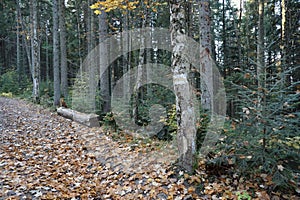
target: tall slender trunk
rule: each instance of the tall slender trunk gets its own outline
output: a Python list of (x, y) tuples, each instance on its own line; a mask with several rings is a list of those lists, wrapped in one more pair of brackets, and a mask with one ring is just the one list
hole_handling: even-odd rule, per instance
[(282, 78), (284, 69), (286, 67), (287, 61), (287, 35), (286, 31), (287, 25), (287, 15), (286, 17), (287, 11), (287, 0), (281, 0), (281, 46), (280, 44), (281, 50), (281, 65), (278, 69), (278, 72), (280, 75), (282, 83), (286, 82), (285, 81), (285, 79), (283, 76)]
[(227, 46), (226, 29), (226, 17), (225, 13), (226, 11), (226, 7), (225, 0), (223, 0), (222, 3), (222, 40), (223, 44), (222, 42), (223, 54), (223, 71), (224, 69), (223, 74), (224, 78), (226, 78), (227, 73), (225, 69), (227, 68), (227, 63), (228, 65), (227, 58), (228, 56), (227, 55), (228, 51), (227, 53)]
[(184, 38), (178, 36), (186, 33), (185, 27), (186, 23), (185, 2), (184, 0), (170, 0), (170, 9), (171, 39), (171, 43), (173, 47), (172, 61), (173, 75), (173, 79), (174, 89), (176, 97), (176, 104), (177, 122), (178, 128), (177, 135), (177, 139), (179, 155), (179, 165), (184, 168), (191, 173), (194, 170), (193, 167), (195, 163), (196, 143), (195, 113), (193, 104), (192, 99), (192, 89), (188, 81), (188, 76), (190, 64), (181, 57), (182, 49), (187, 43)]
[(31, 35), (31, 44), (32, 50), (31, 48), (32, 62), (32, 69), (31, 74), (32, 72), (33, 88), (33, 99), (35, 102), (39, 102), (39, 98), (40, 94), (39, 92), (40, 74), (40, 60), (39, 56), (40, 46), (38, 38), (38, 24), (37, 11), (38, 9), (36, 0), (32, 0), (30, 1), (32, 16)]
[[(143, 33), (143, 29), (140, 34), (141, 35), (140, 42), (140, 48), (139, 53), (137, 70), (136, 81), (134, 87), (133, 96), (134, 94), (134, 104), (132, 114), (133, 112), (133, 118), (137, 124), (138, 120), (139, 122), (139, 109), (138, 111), (139, 106), (139, 102), (142, 97), (143, 99), (143, 90), (139, 91), (139, 89), (142, 85), (143, 80), (145, 75), (146, 75), (144, 72), (143, 67), (145, 56), (145, 39)], [(146, 22), (147, 16), (145, 10), (144, 12), (144, 16), (142, 19), (142, 29), (146, 27)]]
[(258, 96), (257, 107), (258, 113), (257, 117), (258, 121), (258, 130), (259, 134), (263, 133), (263, 153), (265, 152), (266, 144), (266, 128), (264, 124), (263, 123), (265, 117), (266, 97), (265, 91), (266, 83), (266, 72), (265, 63), (265, 59), (264, 52), (265, 54), (264, 26), (264, 0), (258, 0), (258, 14), (259, 12), (258, 21), (258, 26), (257, 47), (257, 74)]
[[(77, 47), (78, 51), (77, 53), (79, 58), (80, 74), (81, 79), (83, 75), (82, 58), (82, 50), (81, 52), (82, 47), (81, 38), (82, 38), (81, 31), (81, 22), (82, 24), (81, 18), (81, 14), (79, 11), (77, 15), (76, 15), (77, 31), (78, 49)], [(77, 4), (76, 3), (76, 8), (77, 10), (81, 10), (81, 7)]]
[[(129, 16), (128, 12), (124, 14), (124, 17), (122, 25), (122, 31), (126, 33), (125, 35), (124, 33), (125, 38), (122, 37), (121, 40), (121, 44), (125, 43), (122, 41), (126, 41), (127, 43), (124, 48), (123, 44), (122, 47), (121, 45), (123, 58), (122, 61), (122, 72), (124, 76), (128, 71), (130, 69), (131, 63), (131, 52), (128, 51), (131, 49), (131, 36), (130, 38), (128, 33), (127, 33), (129, 25)], [(123, 79), (123, 94), (124, 96), (129, 95), (130, 82), (130, 76), (128, 76), (129, 78), (127, 79)]]
[[(107, 14), (103, 11), (99, 16), (99, 46), (100, 72), (100, 76), (101, 74), (100, 81), (100, 92), (102, 99), (102, 113), (105, 114), (109, 112), (110, 112), (111, 108), (110, 97), (110, 87), (111, 85), (109, 77), (110, 77), (110, 70), (105, 66), (108, 66), (109, 62), (109, 53), (108, 48), (110, 44), (108, 44), (105, 41), (107, 37), (107, 30), (108, 26), (106, 21), (107, 19)], [(105, 70), (105, 71), (102, 70), (106, 69)]]
[[(23, 46), (25, 50), (28, 62), (29, 70), (31, 74), (32, 69), (31, 52), (30, 47), (28, 43), (28, 38), (30, 35), (23, 34), (22, 38), (23, 44)], [(19, 15), (20, 13), (19, 19), (20, 17), (20, 22), (22, 30), (27, 30), (29, 32), (30, 32), (30, 30), (26, 29), (26, 27), (23, 20), (22, 14), (20, 11)]]
[(46, 59), (45, 63), (46, 67), (46, 81), (48, 85), (50, 81), (49, 61), (49, 38), (48, 33), (50, 32), (49, 27), (49, 22), (47, 19), (47, 24), (45, 37), (46, 43), (45, 55)]
[[(95, 112), (96, 110), (95, 98), (97, 85), (98, 81), (96, 79), (97, 69), (96, 65), (97, 61), (93, 59), (89, 61), (88, 70), (86, 76), (88, 76), (89, 86), (89, 96), (88, 100), (89, 100), (88, 104), (89, 110), (88, 112)], [(95, 38), (94, 29), (94, 16), (93, 12), (90, 8), (89, 5), (91, 5), (91, 0), (88, 0), (86, 4), (85, 5), (85, 14), (86, 32), (87, 37), (86, 38), (87, 42), (88, 54), (93, 50), (95, 42), (94, 43)]]
[(66, 34), (65, 15), (65, 1), (63, 0), (59, 0), (59, 24), (60, 42), (60, 58), (61, 76), (61, 92), (64, 97), (67, 97), (68, 95), (68, 83), (67, 64), (67, 58), (66, 39)]
[(209, 91), (213, 91), (213, 72), (211, 58), (212, 49), (211, 48), (211, 19), (210, 4), (209, 0), (200, 0), (199, 3), (200, 8), (199, 9), (200, 37), (200, 74), (206, 74), (208, 78), (209, 82), (205, 83), (202, 79), (201, 82), (201, 104), (203, 109), (205, 110), (209, 110), (213, 113), (213, 106), (211, 103), (212, 98), (213, 98), (212, 94), (209, 93)]
[(241, 27), (243, 11), (243, 0), (240, 0), (239, 10), (238, 14), (239, 14), (238, 24), (237, 26), (236, 33), (238, 41), (237, 40), (238, 50), (238, 67), (242, 67), (240, 66), (243, 65), (242, 58), (242, 53), (241, 36)]
[(20, 86), (21, 80), (21, 72), (20, 55), (20, 4), (19, 0), (16, 0), (16, 9), (17, 7), (16, 19), (17, 35), (17, 39), (16, 37), (17, 43), (16, 51), (17, 56), (16, 54), (17, 59), (16, 63), (17, 67), (18, 81), (19, 86)]
[(58, 8), (58, 1), (60, 0), (53, 0), (53, 43), (53, 67), (54, 85), (54, 105), (57, 106), (59, 105), (60, 97), (60, 78), (59, 59), (59, 27)]

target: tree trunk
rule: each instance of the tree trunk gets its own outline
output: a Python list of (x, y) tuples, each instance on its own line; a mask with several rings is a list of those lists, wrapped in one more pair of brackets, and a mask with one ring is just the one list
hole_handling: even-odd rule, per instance
[(258, 22), (258, 27), (257, 46), (257, 66), (258, 92), (258, 106), (260, 109), (261, 105), (263, 96), (263, 89), (265, 86), (265, 69), (264, 50), (264, 0), (258, 0), (258, 11), (259, 15)]
[(16, 3), (17, 12), (16, 15), (16, 20), (17, 36), (16, 41), (17, 39), (17, 44), (16, 42), (17, 48), (16, 46), (17, 50), (16, 54), (17, 58), (15, 59), (17, 59), (16, 63), (17, 63), (18, 82), (20, 88), (21, 78), (21, 73), (20, 56), (20, 21), (21, 23), (20, 16), (20, 4), (19, 0), (17, 0)]
[(57, 106), (59, 105), (60, 97), (60, 78), (59, 59), (59, 34), (58, 30), (59, 26), (58, 9), (58, 1), (60, 0), (54, 0), (53, 3), (53, 67), (54, 85), (54, 105)]
[[(134, 119), (135, 123), (138, 123), (139, 119), (139, 109), (138, 111), (139, 106), (140, 98), (141, 100), (143, 91), (139, 91), (139, 90), (142, 85), (143, 80), (145, 75), (146, 75), (144, 72), (143, 67), (145, 55), (145, 39), (143, 33), (143, 29), (140, 33), (141, 38), (138, 39), (142, 40), (140, 42), (140, 46), (138, 60), (137, 72), (136, 76), (136, 80), (133, 91), (134, 99), (133, 112), (132, 110), (133, 116), (133, 121)], [(140, 20), (142, 20), (142, 29), (145, 28), (146, 24), (146, 20), (147, 16), (144, 10), (144, 17)]]
[(211, 44), (211, 34), (210, 27), (211, 29), (210, 9), (210, 5), (209, 0), (200, 0), (199, 3), (200, 8), (199, 9), (200, 37), (200, 74), (206, 74), (209, 78), (209, 82), (204, 83), (204, 82), (201, 78), (201, 104), (203, 109), (205, 110), (209, 110), (213, 113), (213, 106), (211, 103), (212, 98), (213, 98), (212, 94), (209, 93), (209, 91), (213, 91), (213, 72), (211, 58), (211, 51), (212, 53)]
[[(286, 17), (287, 11), (287, 0), (281, 0), (281, 43), (280, 48), (281, 46), (281, 65), (278, 69), (278, 71), (280, 74), (281, 77), (283, 75), (284, 68), (286, 67), (287, 61), (287, 36), (286, 32), (287, 24), (287, 15)], [(281, 78), (282, 83), (284, 83), (286, 78), (282, 77)]]
[(64, 97), (67, 97), (68, 95), (68, 83), (67, 64), (67, 59), (66, 40), (66, 34), (65, 15), (65, 1), (63, 0), (59, 0), (59, 24), (60, 42), (60, 57), (61, 75), (61, 92)]
[(262, 153), (264, 154), (266, 146), (266, 128), (263, 121), (265, 120), (266, 94), (265, 96), (266, 79), (265, 58), (264, 54), (265, 52), (265, 47), (264, 42), (265, 44), (264, 35), (264, 0), (258, 0), (258, 26), (257, 47), (257, 83), (258, 87), (257, 91), (258, 95), (257, 107), (258, 133), (259, 134), (263, 134), (263, 151)]
[[(96, 76), (97, 72), (97, 70), (96, 63), (97, 63), (96, 59), (94, 59), (87, 61), (89, 62), (88, 69), (86, 76), (88, 76), (89, 88), (89, 98), (86, 98), (89, 100), (88, 105), (88, 112), (96, 112), (96, 105), (95, 98), (97, 85), (98, 81)], [(91, 53), (95, 45), (94, 44), (95, 37), (93, 27), (94, 20), (94, 16), (93, 12), (88, 5), (92, 4), (90, 0), (88, 0), (84, 7), (85, 11), (84, 18), (85, 18), (86, 28), (86, 39), (88, 51), (88, 54)]]
[(50, 77), (49, 62), (49, 38), (48, 33), (50, 32), (49, 27), (48, 25), (47, 25), (45, 37), (46, 43), (45, 55), (46, 59), (45, 63), (46, 67), (46, 79), (47, 85), (48, 85), (50, 81)]
[(32, 72), (33, 88), (33, 98), (34, 102), (39, 102), (39, 98), (40, 94), (39, 92), (40, 72), (40, 62), (39, 55), (40, 47), (38, 37), (38, 24), (37, 19), (38, 21), (37, 14), (37, 9), (38, 9), (36, 0), (31, 0), (30, 3), (32, 15), (31, 34), (31, 42), (32, 50), (31, 48), (32, 61), (32, 69), (31, 74)]
[[(77, 49), (78, 49), (77, 55), (79, 58), (80, 73), (80, 77), (84, 76), (83, 75), (82, 60), (82, 53), (81, 49), (83, 49), (81, 42), (82, 35), (81, 34), (81, 17), (82, 17), (80, 12), (79, 11), (77, 15), (76, 15), (77, 31), (77, 35), (78, 45)], [(76, 6), (76, 10), (81, 10), (81, 8), (77, 3)]]
[[(122, 15), (124, 16), (122, 26), (122, 31), (127, 34), (123, 34), (121, 35), (125, 37), (121, 37), (121, 45), (122, 53), (123, 57), (121, 63), (122, 61), (122, 70), (121, 74), (124, 76), (129, 70), (131, 65), (131, 48), (132, 40), (131, 42), (132, 37), (129, 37), (128, 31), (129, 29), (130, 16), (128, 12)], [(125, 79), (124, 77), (123, 82), (123, 94), (124, 98), (128, 99), (128, 95), (130, 95), (130, 76), (127, 76), (129, 77)], [(128, 110), (128, 112), (131, 112), (131, 110)], [(122, 44), (126, 44), (125, 46)]]
[(88, 114), (82, 113), (66, 108), (61, 107), (57, 109), (57, 113), (62, 116), (66, 118), (70, 119), (87, 126), (92, 127), (99, 127), (99, 122), (98, 118), (99, 116), (95, 114)]
[[(111, 108), (110, 99), (110, 84), (109, 77), (110, 73), (109, 72), (109, 68), (105, 67), (109, 65), (108, 58), (109, 60), (108, 46), (107, 42), (103, 42), (106, 40), (107, 36), (107, 21), (106, 23), (107, 18), (107, 14), (103, 11), (99, 16), (99, 48), (100, 70), (100, 76), (101, 74), (100, 81), (100, 92), (102, 99), (102, 110), (103, 114), (110, 112)], [(102, 69), (106, 69), (105, 71)]]
[(171, 43), (173, 47), (172, 61), (174, 92), (175, 90), (176, 100), (177, 124), (178, 125), (177, 138), (178, 147), (179, 155), (179, 165), (187, 170), (192, 173), (195, 162), (196, 144), (196, 140), (195, 115), (194, 108), (192, 100), (192, 89), (189, 84), (188, 79), (189, 68), (190, 64), (188, 62), (181, 58), (181, 47), (188, 43), (181, 37), (177, 37), (185, 33), (186, 14), (184, 11), (185, 1), (181, 0), (170, 0), (170, 10), (171, 14), (170, 18), (171, 28)]

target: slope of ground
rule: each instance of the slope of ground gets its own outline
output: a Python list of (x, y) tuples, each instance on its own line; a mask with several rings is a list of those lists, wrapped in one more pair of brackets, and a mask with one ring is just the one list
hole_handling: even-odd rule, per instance
[(187, 200), (198, 199), (239, 199), (276, 200), (283, 199), (298, 200), (299, 196), (284, 194), (270, 190), (272, 182), (267, 175), (262, 174), (258, 177), (263, 179), (263, 183), (256, 180), (249, 180), (236, 174), (232, 168), (229, 173), (225, 173), (225, 169), (213, 169), (216, 173), (210, 174), (204, 161), (200, 160), (195, 175), (189, 175), (172, 165), (176, 159), (176, 151), (171, 142), (162, 144), (156, 141), (141, 141), (125, 135), (122, 140), (120, 136), (116, 141), (113, 135), (107, 133), (100, 128), (89, 128), (61, 117), (43, 108), (21, 100), (0, 97), (0, 200), (5, 199), (125, 199), (183, 199)]

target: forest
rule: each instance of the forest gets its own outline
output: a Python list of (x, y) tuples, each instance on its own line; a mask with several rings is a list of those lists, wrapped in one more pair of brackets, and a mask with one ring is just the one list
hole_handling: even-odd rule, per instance
[[(300, 80), (300, 4), (298, 0), (168, 0), (146, 0), (142, 1), (126, 0), (1, 0), (0, 5), (0, 128), (0, 199), (12, 199), (19, 194), (24, 197), (42, 199), (265, 199), (300, 199)], [(54, 153), (62, 163), (69, 162), (72, 167), (65, 169), (65, 165), (56, 163), (45, 165), (36, 157), (23, 157), (21, 151), (27, 152), (29, 147), (35, 150), (34, 156), (40, 151), (48, 158), (48, 150)], [(44, 171), (35, 174), (41, 183), (27, 180), (24, 171), (42, 165)], [(72, 183), (63, 174), (78, 174), (79, 169), (85, 170), (83, 178)], [(82, 124), (76, 125), (59, 117), (56, 113), (62, 111), (65, 115), (74, 115), (73, 120)], [(124, 152), (130, 149), (131, 166), (121, 162), (127, 159)], [(159, 164), (141, 172), (155, 158)], [(76, 154), (81, 156), (83, 166), (77, 167)], [(24, 184), (14, 182), (16, 175)], [(54, 167), (65, 171), (53, 172)], [(138, 187), (136, 179), (144, 183)], [(44, 177), (45, 172), (49, 174), (50, 180)], [(32, 158), (39, 164), (32, 165)], [(109, 158), (108, 154), (120, 154)], [(89, 121), (96, 118), (94, 125)], [(46, 149), (48, 144), (53, 150)], [(142, 152), (144, 156), (136, 158)], [(161, 158), (167, 163), (161, 164)], [(106, 137), (114, 142), (108, 142)]]

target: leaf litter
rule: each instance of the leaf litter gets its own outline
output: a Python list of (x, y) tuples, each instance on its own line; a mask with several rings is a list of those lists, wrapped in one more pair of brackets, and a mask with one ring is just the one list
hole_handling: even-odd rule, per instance
[[(195, 175), (190, 175), (173, 165), (177, 156), (173, 142), (162, 146), (154, 141), (138, 142), (128, 135), (124, 135), (125, 141), (117, 140), (110, 134), (100, 128), (89, 128), (61, 117), (39, 106), (21, 100), (5, 98), (0, 98), (0, 199), (134, 199), (216, 199), (237, 199), (239, 192), (255, 191), (254, 195), (259, 199), (276, 199), (280, 194), (274, 193), (270, 196), (257, 184), (236, 175), (232, 176), (223, 175), (211, 180), (205, 170), (205, 161), (200, 161)], [(299, 199), (295, 196), (288, 196), (289, 199)]]

